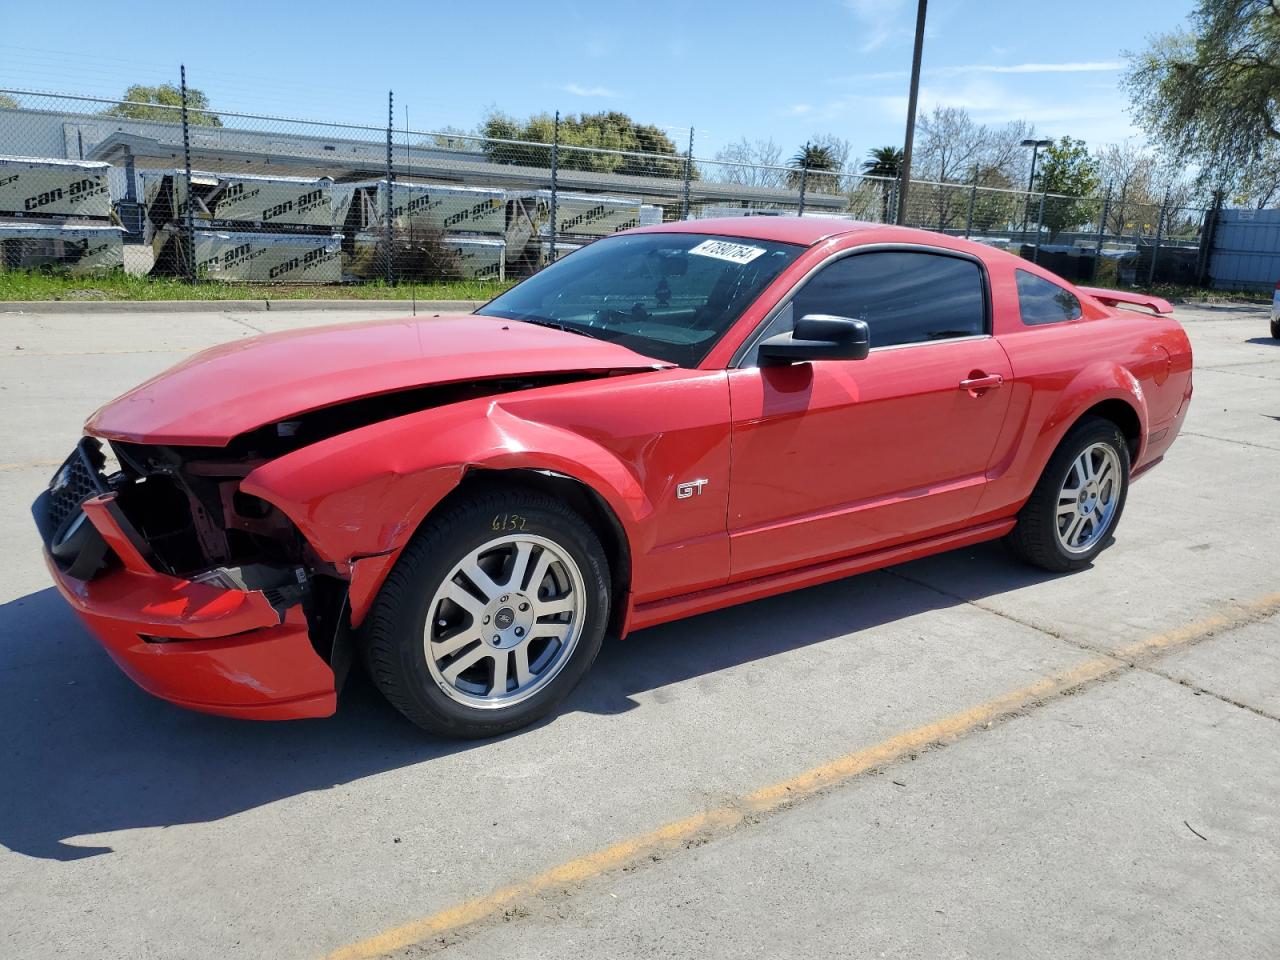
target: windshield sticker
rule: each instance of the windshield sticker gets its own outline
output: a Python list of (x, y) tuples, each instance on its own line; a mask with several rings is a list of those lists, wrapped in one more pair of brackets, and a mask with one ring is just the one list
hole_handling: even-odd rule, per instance
[(765, 248), (720, 240), (707, 240), (689, 249), (690, 254), (715, 258), (741, 264), (747, 264), (766, 252)]

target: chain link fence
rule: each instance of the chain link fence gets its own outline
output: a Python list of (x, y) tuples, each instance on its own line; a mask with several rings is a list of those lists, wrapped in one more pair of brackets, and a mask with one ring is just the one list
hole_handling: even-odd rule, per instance
[(1000, 246), (1074, 280), (1114, 285), (1207, 281), (1212, 211), (1130, 201), (1123, 193), (1081, 198), (970, 184), (912, 180), (905, 200), (898, 180), (829, 170), (727, 162), (684, 153), (646, 153), (562, 143), (558, 116), (549, 142), (539, 143), (410, 129), (399, 123), (391, 94), (381, 119), (362, 125), (195, 109), (186, 100), (167, 106), (8, 89), (0, 107), (0, 270), (61, 270), (85, 275), (115, 270), (141, 275), (273, 284), (398, 283), (454, 279), (501, 280), (517, 279), (598, 238), (639, 225), (708, 217), (797, 215), (895, 223), (901, 211), (904, 224)]

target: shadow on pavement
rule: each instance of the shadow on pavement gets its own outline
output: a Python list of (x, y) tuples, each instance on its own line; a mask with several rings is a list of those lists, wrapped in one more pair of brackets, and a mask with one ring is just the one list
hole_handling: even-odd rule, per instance
[[(281, 799), (471, 749), (476, 743), (443, 741), (422, 734), (385, 703), (362, 674), (353, 673), (334, 718), (276, 723), (231, 720), (191, 713), (149, 697), (124, 677), (51, 588), (0, 606), (0, 676), (4, 693), (0, 701), (0, 785), (0, 844), (36, 859), (71, 860), (112, 852), (110, 847), (73, 845), (68, 838), (127, 829), (211, 821)], [(560, 710), (612, 714), (635, 708), (634, 694), (962, 602), (881, 571), (643, 631), (606, 647), (587, 679)], [(962, 550), (930, 561), (934, 575), (965, 571), (966, 594), (993, 595), (1044, 579), (1045, 575), (1016, 564), (995, 544)]]

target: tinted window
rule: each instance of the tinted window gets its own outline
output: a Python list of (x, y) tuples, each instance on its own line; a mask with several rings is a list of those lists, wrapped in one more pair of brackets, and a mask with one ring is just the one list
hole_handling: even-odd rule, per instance
[(1080, 302), (1071, 292), (1056, 284), (1022, 270), (1016, 270), (1016, 280), (1021, 317), (1024, 324), (1040, 325), (1072, 320), (1081, 316)]
[(486, 315), (556, 327), (627, 346), (639, 353), (685, 366), (696, 366), (751, 302), (804, 248), (774, 241), (697, 234), (651, 233), (622, 235), (599, 240), (566, 257), (494, 299), (478, 311)]
[(966, 259), (925, 253), (888, 251), (853, 255), (826, 266), (799, 291), (793, 301), (793, 316), (797, 319), (807, 314), (828, 314), (865, 320), (870, 329), (871, 347), (878, 347), (979, 335), (986, 333), (986, 312), (982, 274), (978, 264)]

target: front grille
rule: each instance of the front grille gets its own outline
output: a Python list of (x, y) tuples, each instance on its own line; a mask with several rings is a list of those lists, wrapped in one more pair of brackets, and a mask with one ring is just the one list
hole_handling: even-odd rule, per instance
[(57, 531), (72, 516), (79, 511), (81, 505), (86, 499), (108, 490), (101, 471), (104, 462), (99, 442), (91, 438), (84, 438), (55, 474), (48, 488), (47, 515), (50, 530)]

